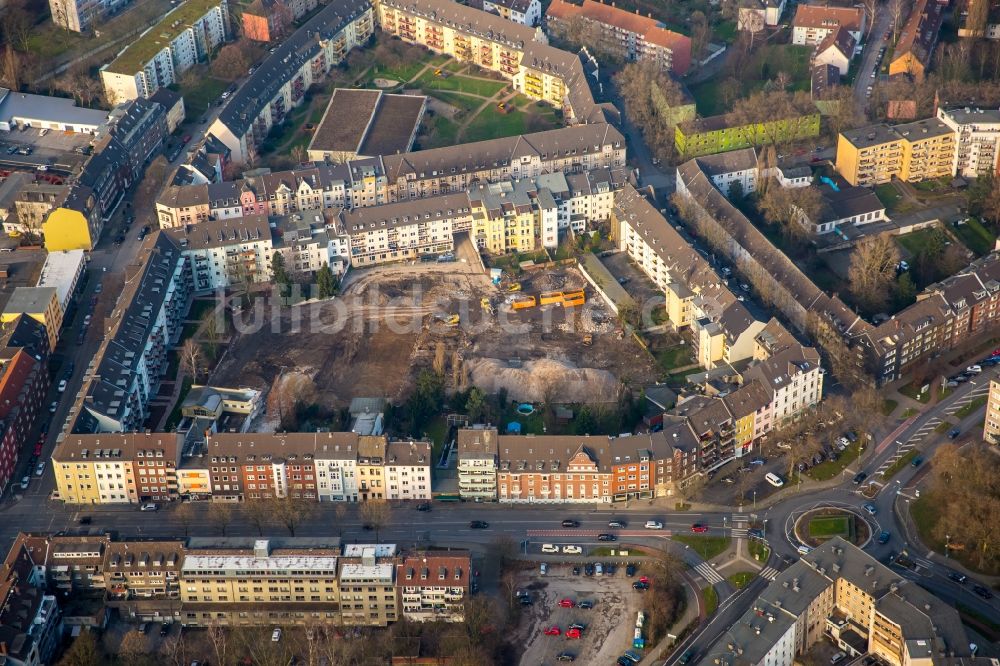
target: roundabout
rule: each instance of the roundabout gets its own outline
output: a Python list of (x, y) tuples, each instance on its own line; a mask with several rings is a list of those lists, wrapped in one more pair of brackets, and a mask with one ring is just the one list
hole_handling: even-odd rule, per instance
[(815, 503), (791, 514), (787, 518), (785, 528), (785, 536), (789, 543), (796, 547), (804, 545), (810, 548), (815, 548), (831, 538), (840, 537), (863, 549), (880, 529), (877, 523), (870, 522), (869, 517), (874, 522), (874, 516), (868, 517), (858, 508), (846, 503), (833, 501)]

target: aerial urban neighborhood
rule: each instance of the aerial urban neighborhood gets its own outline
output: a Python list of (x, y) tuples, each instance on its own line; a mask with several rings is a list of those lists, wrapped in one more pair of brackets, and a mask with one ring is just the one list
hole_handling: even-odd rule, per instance
[(0, 5), (0, 666), (548, 666), (564, 662), (613, 666), (972, 666), (1000, 661), (1000, 59), (1000, 2), (981, 0), (8, 0)]

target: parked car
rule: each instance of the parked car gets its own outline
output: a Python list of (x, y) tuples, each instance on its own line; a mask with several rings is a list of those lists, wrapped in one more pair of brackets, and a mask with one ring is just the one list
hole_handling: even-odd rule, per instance
[(979, 365), (971, 365), (965, 369), (965, 372), (974, 374), (978, 374), (982, 372), (982, 367)]
[(148, 503), (141, 505), (140, 510), (144, 512), (153, 511), (157, 511), (159, 507), (154, 503)]
[(89, 516), (81, 516), (78, 520), (78, 524), (83, 525), (90, 525), (93, 519)]
[(543, 631), (544, 635), (549, 636), (558, 636), (562, 634), (561, 629), (557, 626), (550, 626)]
[(159, 633), (160, 637), (164, 637), (168, 635), (170, 631), (170, 623), (165, 622), (161, 624)]
[(67, 381), (66, 379), (62, 379), (59, 383), (57, 389), (59, 393), (62, 393), (66, 390), (67, 386)]
[(563, 598), (558, 602), (558, 606), (565, 608), (572, 608), (576, 605), (574, 600), (567, 598)]
[(56, 411), (58, 407), (58, 401), (54, 401), (50, 404), (49, 411), (49, 412), (54, 414)]
[(559, 547), (553, 544), (543, 544), (541, 547), (541, 552), (543, 553), (550, 554), (559, 552)]
[(556, 657), (556, 661), (565, 662), (573, 662), (575, 659), (575, 655), (571, 653), (567, 652), (560, 652)]
[(627, 577), (632, 577), (635, 575), (637, 568), (635, 564), (629, 563), (626, 567), (625, 573)]
[(431, 511), (431, 507), (430, 503), (423, 502), (419, 504), (415, 507), (417, 511), (426, 512)]
[(645, 522), (645, 529), (659, 530), (663, 530), (663, 523), (658, 521), (650, 520)]
[(565, 554), (582, 554), (582, 547), (577, 545), (566, 545), (562, 547), (562, 552)]
[(632, 589), (639, 591), (644, 591), (650, 589), (650, 584), (639, 581), (637, 581), (632, 584)]
[(583, 633), (578, 629), (570, 629), (566, 631), (565, 635), (567, 639), (580, 639)]
[(589, 600), (585, 600), (580, 602), (577, 607), (581, 609), (589, 610), (594, 608), (594, 602)]
[(35, 468), (35, 476), (41, 477), (44, 473), (45, 467), (45, 463), (39, 461)]
[(275, 628), (272, 633), (271, 640), (273, 642), (280, 642), (282, 636), (282, 632), (281, 628)]

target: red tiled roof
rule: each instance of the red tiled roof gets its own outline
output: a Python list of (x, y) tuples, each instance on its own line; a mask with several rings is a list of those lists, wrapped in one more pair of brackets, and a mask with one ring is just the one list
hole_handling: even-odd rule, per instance
[(851, 31), (860, 31), (864, 15), (864, 8), (829, 7), (809, 5), (799, 5), (793, 23), (793, 27), (812, 28), (825, 28), (829, 29), (841, 27)]

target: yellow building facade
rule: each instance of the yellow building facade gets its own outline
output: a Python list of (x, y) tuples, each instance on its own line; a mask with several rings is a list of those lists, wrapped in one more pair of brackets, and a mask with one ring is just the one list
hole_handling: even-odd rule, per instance
[(63, 320), (63, 313), (56, 287), (19, 287), (14, 291), (0, 316), (0, 323), (4, 324), (15, 321), (21, 315), (27, 315), (45, 326), (50, 348), (54, 350), (59, 338), (59, 334)]
[(93, 249), (99, 239), (100, 231), (99, 220), (92, 219), (98, 214), (89, 215), (84, 211), (66, 207), (59, 207), (52, 210), (42, 225), (45, 247), (50, 252), (79, 249), (89, 251)]
[(954, 174), (953, 162), (956, 149), (956, 135), (954, 131), (936, 117), (894, 126), (876, 125), (841, 133), (838, 138), (836, 169), (851, 185), (868, 186), (889, 182), (894, 178), (912, 182), (950, 176)]

